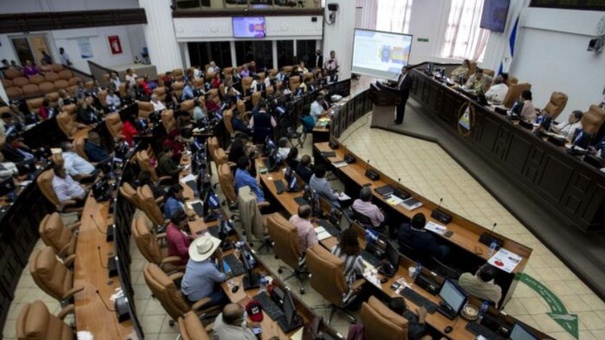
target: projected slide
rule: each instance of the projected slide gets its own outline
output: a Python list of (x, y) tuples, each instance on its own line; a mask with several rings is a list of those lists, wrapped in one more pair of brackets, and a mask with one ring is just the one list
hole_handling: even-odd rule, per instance
[(411, 49), (412, 39), (412, 35), (399, 34), (387, 32), (375, 31), (359, 29), (355, 29), (354, 38), (354, 44), (352, 66), (352, 72), (360, 74), (373, 76), (390, 79), (395, 79), (401, 71), (402, 66), (407, 65)]
[(233, 34), (235, 38), (264, 38), (266, 34), (265, 31), (265, 17), (232, 17), (233, 29)]

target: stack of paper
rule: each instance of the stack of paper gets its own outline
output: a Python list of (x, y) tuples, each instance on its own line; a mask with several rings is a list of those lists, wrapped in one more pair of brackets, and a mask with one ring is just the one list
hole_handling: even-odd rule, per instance
[(488, 263), (496, 267), (509, 273), (511, 273), (522, 260), (522, 257), (516, 254), (511, 251), (501, 248), (488, 260)]
[(326, 239), (332, 236), (331, 234), (326, 231), (323, 227), (319, 227), (315, 228), (315, 231), (319, 240), (321, 241)]
[(444, 234), (447, 230), (447, 229), (445, 226), (437, 224), (431, 221), (430, 221), (425, 225), (425, 229), (440, 235)]

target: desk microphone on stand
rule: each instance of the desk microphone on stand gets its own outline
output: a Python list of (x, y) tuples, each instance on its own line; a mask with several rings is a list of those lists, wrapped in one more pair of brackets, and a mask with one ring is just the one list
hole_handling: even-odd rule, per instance
[(431, 217), (446, 225), (450, 223), (452, 219), (451, 215), (440, 209), (440, 207), (443, 201), (443, 198), (440, 198), (439, 204), (437, 208), (434, 209), (431, 215)]
[(106, 235), (106, 242), (112, 242), (114, 239), (114, 229), (113, 225), (108, 225), (105, 232), (101, 230), (100, 226), (99, 225), (94, 217), (94, 216), (91, 212), (90, 216), (94, 223), (96, 227), (99, 232)]

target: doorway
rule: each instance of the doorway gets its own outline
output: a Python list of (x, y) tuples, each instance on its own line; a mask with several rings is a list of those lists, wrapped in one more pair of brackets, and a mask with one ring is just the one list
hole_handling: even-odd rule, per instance
[(41, 65), (42, 53), (44, 51), (52, 56), (52, 52), (47, 40), (46, 34), (31, 34), (26, 35), (14, 36), (9, 37), (13, 46), (17, 59), (17, 63), (24, 66), (27, 60), (28, 60), (37, 65)]

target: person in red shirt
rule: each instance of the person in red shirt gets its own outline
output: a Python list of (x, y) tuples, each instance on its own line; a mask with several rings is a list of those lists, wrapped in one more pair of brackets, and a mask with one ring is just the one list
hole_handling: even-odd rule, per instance
[(220, 73), (217, 72), (211, 83), (211, 87), (214, 89), (219, 88), (220, 84), (221, 84)]
[(176, 163), (180, 162), (181, 155), (184, 150), (184, 145), (182, 142), (180, 137), (181, 131), (177, 129), (173, 129), (168, 135), (163, 143), (163, 147), (167, 146), (171, 148), (173, 152), (172, 158)]
[(124, 138), (129, 145), (130, 147), (134, 147), (134, 143), (133, 136), (137, 135), (138, 133), (137, 129), (136, 128), (136, 116), (131, 114), (123, 124), (122, 129), (122, 134)]
[(189, 255), (188, 251), (190, 243), (190, 236), (183, 230), (187, 225), (187, 215), (183, 211), (179, 211), (171, 217), (166, 230), (168, 247), (168, 256), (177, 256), (181, 258), (179, 265), (186, 265), (189, 259)]
[(140, 86), (142, 87), (144, 92), (147, 96), (151, 96), (152, 92), (151, 86), (150, 85), (148, 81), (148, 77), (144, 75), (143, 79), (144, 80), (140, 82)]

